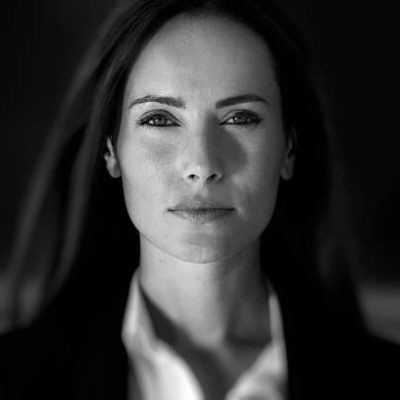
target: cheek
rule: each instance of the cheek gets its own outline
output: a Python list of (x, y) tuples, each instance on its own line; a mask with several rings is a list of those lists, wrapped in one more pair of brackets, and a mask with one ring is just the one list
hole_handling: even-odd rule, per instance
[(171, 146), (160, 143), (149, 143), (149, 140), (133, 136), (129, 139), (121, 140), (119, 148), (119, 158), (125, 199), (128, 210), (137, 215), (144, 213), (148, 214), (150, 206), (155, 200), (160, 199), (169, 183), (169, 166), (173, 157)]
[(252, 154), (248, 177), (245, 191), (248, 195), (247, 202), (250, 204), (248, 208), (252, 214), (251, 218), (259, 221), (263, 221), (264, 225), (268, 223), (272, 215), (274, 209), (280, 178), (283, 161), (284, 149), (284, 144), (279, 141), (273, 145), (268, 142), (263, 143), (259, 145), (256, 151)]

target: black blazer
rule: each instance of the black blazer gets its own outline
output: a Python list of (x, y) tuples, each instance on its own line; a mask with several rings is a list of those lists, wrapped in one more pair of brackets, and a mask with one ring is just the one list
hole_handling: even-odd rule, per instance
[[(127, 294), (125, 289), (119, 295), (109, 298), (104, 294), (106, 301), (86, 306), (79, 303), (69, 303), (65, 299), (52, 307), (41, 318), (28, 328), (2, 335), (0, 339), (0, 400), (38, 399), (45, 400), (90, 400), (127, 400), (128, 365), (127, 358), (121, 339), (121, 327)], [(326, 308), (317, 307), (312, 297), (305, 297), (300, 290), (287, 295), (277, 292), (280, 299), (288, 358), (288, 396), (289, 400), (356, 399), (400, 399), (399, 387), (400, 351), (398, 346), (374, 337), (363, 330), (352, 327), (351, 323), (332, 318)]]

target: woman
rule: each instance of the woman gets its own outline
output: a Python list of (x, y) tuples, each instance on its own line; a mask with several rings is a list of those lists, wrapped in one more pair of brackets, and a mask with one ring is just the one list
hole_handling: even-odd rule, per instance
[(330, 181), (324, 120), (297, 33), (283, 15), (270, 2), (194, 1), (171, 0), (128, 3), (114, 14), (88, 59), (69, 98), (36, 180), (12, 263), (17, 291), (22, 294), (27, 270), (46, 270), (41, 311), (32, 322), (19, 312), (25, 298), (16, 297), (14, 322), (21, 327), (3, 339), (5, 391), (12, 399), (38, 395), (44, 398), (243, 399), (350, 398), (376, 394), (372, 386), (365, 393), (358, 376), (380, 382), (384, 375), (363, 367), (363, 354), (368, 347), (369, 360), (378, 360), (373, 340), (366, 335), (350, 295), (346, 312), (339, 313), (321, 280), (317, 258), (324, 234), (321, 223), (327, 204)]

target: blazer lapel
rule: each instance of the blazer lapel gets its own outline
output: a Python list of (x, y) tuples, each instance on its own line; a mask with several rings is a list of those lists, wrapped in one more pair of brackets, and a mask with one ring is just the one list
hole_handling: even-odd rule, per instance
[(346, 350), (343, 341), (337, 333), (333, 322), (329, 318), (329, 311), (323, 303), (323, 299), (310, 293), (303, 293), (295, 283), (286, 282), (285, 291), (277, 292), (281, 308), (287, 357), (288, 373), (288, 400), (338, 399), (343, 398), (340, 394), (336, 392), (339, 382), (341, 387), (346, 376), (344, 369), (346, 362), (345, 356)]

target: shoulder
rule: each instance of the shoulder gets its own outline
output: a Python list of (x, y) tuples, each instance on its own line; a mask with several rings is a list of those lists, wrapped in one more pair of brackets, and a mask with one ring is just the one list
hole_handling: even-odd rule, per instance
[(400, 345), (389, 340), (378, 337), (374, 335), (368, 334), (366, 340), (364, 360), (374, 364), (375, 366), (374, 370), (379, 370), (379, 374), (384, 376), (385, 379), (393, 378), (398, 377), (398, 370), (400, 366)]
[(50, 394), (54, 396), (55, 391), (62, 381), (68, 381), (72, 376), (72, 370), (71, 365), (76, 345), (72, 339), (63, 329), (62, 325), (41, 323), (0, 335), (0, 360), (1, 399), (17, 399), (28, 398), (31, 392), (40, 395), (44, 398), (50, 398)]
[[(5, 400), (16, 400), (29, 398), (54, 399), (64, 400), (97, 398), (95, 399), (122, 398), (125, 388), (126, 362), (125, 354), (120, 337), (120, 312), (112, 307), (108, 310), (103, 309), (99, 312), (86, 313), (82, 316), (72, 310), (69, 315), (54, 313), (43, 318), (26, 328), (17, 330), (0, 336), (0, 399)], [(121, 392), (121, 396), (116, 395)]]
[(357, 358), (356, 368), (352, 373), (358, 383), (358, 391), (363, 397), (359, 398), (373, 399), (382, 398), (400, 398), (400, 388), (398, 384), (398, 372), (400, 365), (400, 346), (395, 343), (368, 333), (364, 337), (360, 339), (360, 343), (355, 344), (358, 350), (356, 354)]

